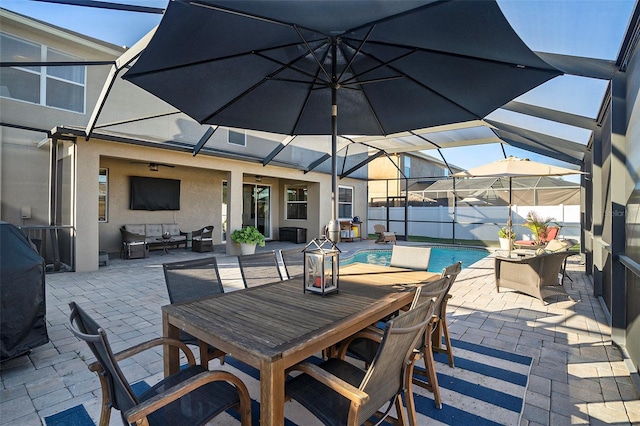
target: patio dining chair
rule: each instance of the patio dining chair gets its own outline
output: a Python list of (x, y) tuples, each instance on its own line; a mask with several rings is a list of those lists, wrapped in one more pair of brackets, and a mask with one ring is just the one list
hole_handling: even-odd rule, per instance
[[(97, 374), (100, 380), (102, 396), (102, 405), (99, 426), (109, 426), (111, 408), (119, 410), (124, 424), (173, 425), (202, 425), (228, 409), (236, 409), (240, 414), (241, 424), (247, 426), (251, 424), (251, 401), (247, 388), (238, 377), (226, 371), (210, 371), (200, 365), (195, 365), (195, 357), (185, 344), (175, 339), (159, 338), (142, 343), (118, 353), (113, 353), (105, 331), (82, 309), (74, 302), (70, 302), (71, 313), (68, 327), (76, 337), (86, 342), (97, 360), (89, 365), (89, 369)], [(118, 363), (146, 350), (163, 345), (173, 345), (182, 350), (188, 361), (188, 366), (177, 373), (166, 377), (140, 395), (135, 394), (120, 367)]]
[(383, 225), (377, 224), (379, 225), (374, 225), (374, 231), (377, 235), (377, 239), (376, 239), (375, 243), (383, 243), (392, 242), (396, 245), (396, 235), (394, 232), (390, 232), (386, 231), (386, 229)]
[[(452, 297), (449, 292), (462, 268), (462, 260), (443, 268), (441, 275), (442, 278), (450, 276), (449, 288), (447, 290), (446, 296), (442, 302), (439, 310), (435, 312), (438, 317), (437, 323), (435, 329), (432, 334), (432, 347), (434, 352), (445, 353), (448, 357), (449, 366), (453, 368), (454, 366), (453, 348), (451, 344), (446, 314), (448, 300)], [(445, 347), (442, 346), (442, 339), (444, 338)]]
[[(423, 335), (418, 344), (411, 360), (410, 373), (411, 381), (407, 383), (407, 388), (410, 395), (413, 396), (412, 384), (419, 386), (433, 393), (435, 408), (442, 409), (442, 403), (435, 366), (435, 362), (433, 354), (433, 336), (436, 332), (439, 321), (439, 314), (448, 297), (448, 293), (451, 287), (452, 277), (447, 275), (435, 281), (426, 283), (421, 286), (421, 291), (419, 295), (418, 303), (423, 303), (428, 300), (434, 300), (434, 313)], [(416, 370), (415, 366), (421, 358), (423, 360), (424, 370)]]
[[(434, 404), (438, 409), (442, 408), (442, 404), (435, 369), (435, 361), (433, 355), (433, 335), (436, 331), (439, 320), (439, 313), (442, 309), (442, 305), (446, 302), (453, 277), (446, 275), (435, 281), (422, 283), (418, 288), (412, 307), (433, 299), (434, 303), (434, 313), (423, 335), (416, 346), (414, 356), (411, 360), (412, 382), (417, 385), (426, 389), (434, 394)], [(365, 362), (365, 366), (369, 366), (378, 350), (378, 344), (374, 341), (356, 336), (347, 339), (341, 343), (340, 350), (346, 350), (352, 356)], [(367, 328), (368, 333), (380, 334), (380, 328), (372, 326)], [(422, 358), (424, 363), (424, 370), (414, 370), (416, 364)], [(411, 387), (411, 382), (406, 385)], [(415, 375), (424, 376), (419, 378)]]
[(392, 254), (389, 266), (424, 271), (428, 270), (431, 252), (431, 247), (401, 246), (394, 245), (392, 249)]
[[(215, 256), (201, 259), (168, 263), (163, 264), (165, 282), (171, 304), (186, 302), (201, 298), (224, 293), (224, 289), (221, 282)], [(223, 365), (225, 353), (209, 345), (201, 345), (199, 340), (188, 333), (181, 330), (179, 338), (183, 343), (200, 346), (200, 361), (203, 366), (207, 366), (209, 361), (219, 357)]]
[(301, 277), (304, 273), (304, 252), (299, 249), (292, 249), (288, 250), (280, 250), (280, 256), (283, 262), (287, 276), (287, 279), (290, 279), (294, 277)]
[[(295, 400), (307, 409), (325, 425), (361, 425), (373, 417), (380, 420), (384, 419), (395, 424), (407, 424), (401, 397), (405, 398), (410, 425), (418, 424), (412, 395), (408, 395), (406, 389), (410, 367), (409, 361), (412, 357), (416, 342), (423, 336), (434, 310), (434, 300), (429, 300), (387, 322), (382, 335), (366, 331), (356, 334), (353, 338), (368, 338), (378, 343), (379, 348), (369, 367), (363, 369), (345, 360), (347, 344), (339, 353), (337, 358), (332, 358), (317, 365), (307, 361), (294, 365), (288, 372), (303, 372), (287, 380), (285, 387), (287, 397)], [(395, 405), (397, 418), (392, 418), (389, 413)]]
[(260, 285), (276, 282), (283, 280), (275, 251), (269, 252), (259, 253), (248, 255), (242, 255), (238, 256), (238, 260), (244, 285), (246, 289)]

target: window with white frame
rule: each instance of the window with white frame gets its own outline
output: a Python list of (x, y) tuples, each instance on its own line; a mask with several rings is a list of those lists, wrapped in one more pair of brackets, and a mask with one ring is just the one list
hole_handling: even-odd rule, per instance
[[(0, 67), (0, 96), (60, 109), (81, 113), (85, 112), (86, 66), (32, 66), (30, 67)], [(47, 46), (27, 41), (5, 33), (0, 33), (0, 61), (7, 62), (27, 61), (34, 62), (63, 62), (78, 61), (82, 59), (72, 56)]]
[(411, 158), (405, 155), (404, 158), (404, 163), (403, 172), (404, 176), (408, 178), (411, 177)]
[(98, 181), (99, 185), (98, 190), (98, 218), (99, 222), (108, 222), (108, 169), (104, 168), (100, 168)]
[(241, 132), (228, 129), (228, 143), (231, 144), (241, 146), (246, 146), (246, 132), (244, 131)]
[(339, 218), (346, 219), (351, 219), (353, 216), (353, 194), (354, 190), (353, 187), (339, 186), (338, 191), (338, 214)]
[(307, 200), (308, 192), (306, 184), (298, 184), (296, 185), (288, 185), (285, 187), (286, 195), (286, 219), (293, 220), (307, 220)]

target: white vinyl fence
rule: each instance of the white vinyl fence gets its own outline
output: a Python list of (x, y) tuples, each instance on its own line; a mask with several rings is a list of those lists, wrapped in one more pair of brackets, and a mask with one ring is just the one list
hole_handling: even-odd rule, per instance
[[(455, 239), (494, 241), (498, 240), (497, 234), (499, 229), (507, 225), (508, 207), (504, 206), (467, 206), (456, 208), (455, 217)], [(579, 239), (580, 227), (580, 205), (559, 205), (557, 206), (513, 206), (513, 230), (518, 240), (531, 239), (532, 235), (528, 228), (522, 226), (528, 213), (533, 210), (542, 218), (551, 217), (561, 228), (558, 238), (568, 238)], [(454, 239), (454, 213), (453, 208), (444, 206), (426, 207), (410, 207), (408, 209), (408, 235), (447, 239)], [(390, 207), (389, 212), (389, 230), (401, 235), (405, 234), (404, 216), (405, 212), (405, 207)], [(379, 224), (387, 226), (387, 207), (368, 207), (368, 234), (374, 234), (374, 225)]]

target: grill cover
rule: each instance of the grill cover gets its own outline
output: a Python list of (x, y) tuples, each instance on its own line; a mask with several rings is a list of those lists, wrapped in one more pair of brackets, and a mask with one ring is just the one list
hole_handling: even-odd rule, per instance
[(46, 310), (45, 295), (45, 262), (21, 230), (8, 222), (0, 222), (0, 361), (4, 361), (23, 354), (49, 341), (45, 321)]

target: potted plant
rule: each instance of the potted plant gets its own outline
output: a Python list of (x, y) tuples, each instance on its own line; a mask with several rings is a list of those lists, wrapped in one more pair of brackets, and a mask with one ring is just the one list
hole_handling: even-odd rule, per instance
[(526, 220), (523, 226), (531, 230), (532, 234), (534, 240), (536, 245), (540, 245), (544, 239), (546, 241), (546, 236), (547, 230), (551, 222), (556, 219), (550, 217), (546, 218), (541, 217), (534, 211), (530, 211), (527, 215)]
[(252, 226), (248, 226), (241, 229), (234, 230), (231, 235), (231, 239), (236, 243), (240, 244), (240, 250), (242, 255), (251, 254), (255, 253), (255, 248), (257, 244), (261, 246), (265, 246), (265, 237), (256, 227)]
[(515, 240), (515, 235), (512, 230), (510, 236), (509, 234), (509, 230), (507, 227), (503, 227), (498, 231), (498, 235), (500, 243), (500, 248), (504, 250), (508, 250), (512, 247)]

